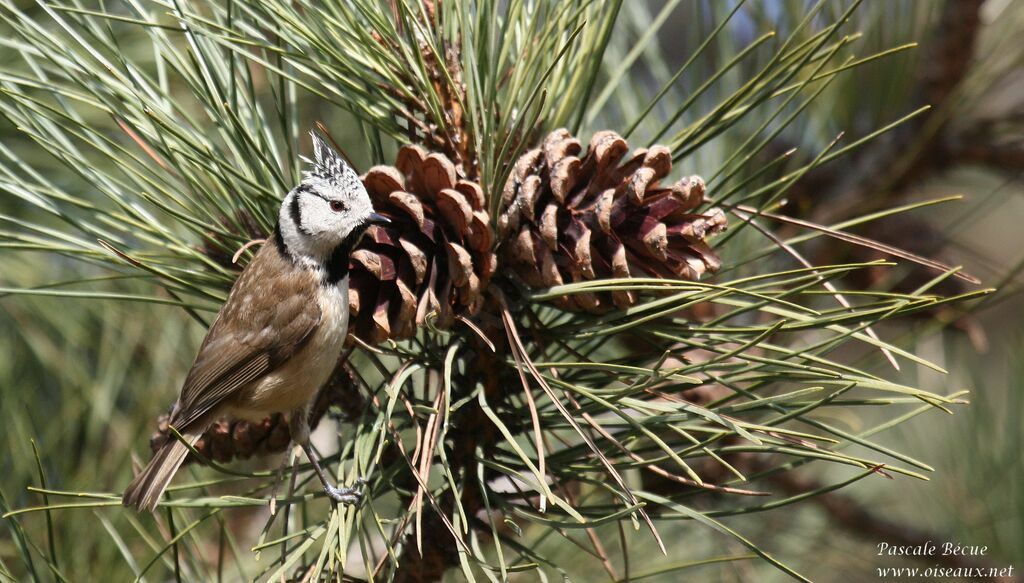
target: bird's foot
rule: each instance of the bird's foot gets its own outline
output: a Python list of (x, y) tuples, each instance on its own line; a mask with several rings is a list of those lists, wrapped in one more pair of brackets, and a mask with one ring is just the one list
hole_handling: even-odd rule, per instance
[(339, 487), (328, 484), (325, 485), (325, 492), (329, 498), (338, 503), (349, 505), (354, 505), (359, 503), (362, 499), (363, 494), (361, 490), (366, 481), (364, 478), (358, 478), (352, 487)]

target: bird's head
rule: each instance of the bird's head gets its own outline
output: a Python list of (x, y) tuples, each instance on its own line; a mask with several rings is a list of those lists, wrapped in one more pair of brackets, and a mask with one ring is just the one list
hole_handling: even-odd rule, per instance
[(314, 159), (308, 161), (311, 167), (303, 173), (303, 180), (284, 198), (279, 214), (279, 227), (282, 240), (290, 254), (323, 263), (340, 245), (352, 249), (370, 225), (389, 221), (375, 212), (368, 194), (357, 174), (322, 136), (311, 131)]

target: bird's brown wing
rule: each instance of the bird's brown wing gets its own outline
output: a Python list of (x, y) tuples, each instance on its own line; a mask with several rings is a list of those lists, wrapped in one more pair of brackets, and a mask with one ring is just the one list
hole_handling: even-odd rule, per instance
[(283, 256), (272, 241), (264, 245), (236, 282), (201, 347), (194, 364), (186, 379), (171, 424), (183, 431), (230, 396), (278, 367), (296, 352), (313, 334), (320, 322), (321, 315), (316, 294), (319, 283), (314, 271), (295, 267), (287, 257)]

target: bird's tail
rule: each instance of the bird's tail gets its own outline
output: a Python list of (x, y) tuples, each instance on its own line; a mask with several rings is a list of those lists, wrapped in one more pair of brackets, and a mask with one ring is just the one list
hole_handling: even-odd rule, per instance
[[(156, 507), (162, 495), (180, 466), (189, 452), (188, 446), (172, 436), (157, 452), (142, 472), (135, 477), (125, 490), (122, 499), (122, 504), (127, 507), (132, 507), (139, 511), (147, 511), (152, 512)], [(182, 433), (182, 437), (190, 445), (195, 445), (205, 429), (199, 427), (197, 431), (189, 431)]]

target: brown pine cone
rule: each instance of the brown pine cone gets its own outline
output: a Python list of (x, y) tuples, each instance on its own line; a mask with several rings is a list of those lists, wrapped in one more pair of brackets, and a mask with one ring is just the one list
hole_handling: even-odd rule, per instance
[(352, 255), (350, 287), (351, 332), (370, 344), (412, 336), (432, 311), (437, 317), (435, 326), (449, 327), (458, 313), (475, 314), (482, 304), (484, 291), (497, 266), (497, 260), (492, 250), (493, 236), (480, 184), (459, 178), (455, 164), (442, 153), (429, 153), (420, 146), (405, 146), (399, 150), (395, 167), (379, 166), (370, 169), (363, 178), (376, 210), (388, 216), (392, 223), (372, 228)]
[[(498, 220), (501, 258), (530, 286), (543, 287), (597, 279), (648, 276), (692, 280), (721, 266), (717, 256), (704, 239), (725, 229), (727, 220), (721, 209), (713, 208), (702, 214), (694, 211), (702, 204), (705, 185), (700, 176), (685, 177), (669, 187), (658, 184), (671, 172), (671, 152), (662, 146), (636, 150), (627, 159), (628, 143), (612, 131), (596, 132), (583, 156), (581, 144), (563, 128), (548, 135), (541, 147), (521, 155), (502, 192), (502, 213)], [(560, 299), (557, 303), (565, 308), (598, 313), (631, 305), (635, 300), (631, 292), (577, 294)]]

